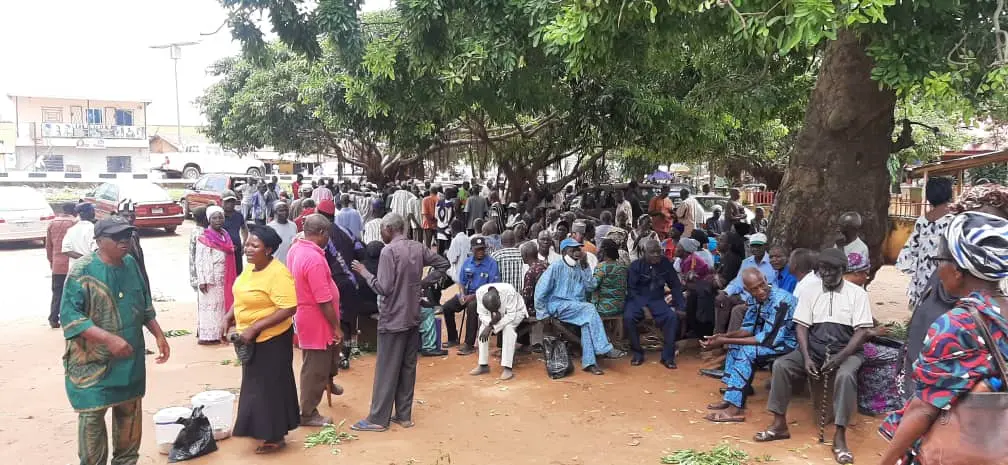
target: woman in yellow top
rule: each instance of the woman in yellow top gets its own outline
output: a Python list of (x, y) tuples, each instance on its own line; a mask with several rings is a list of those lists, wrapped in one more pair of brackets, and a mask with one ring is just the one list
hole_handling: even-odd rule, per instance
[(285, 265), (272, 257), (282, 241), (280, 237), (270, 226), (249, 226), (249, 234), (243, 248), (249, 265), (238, 277), (233, 286), (234, 301), (233, 308), (225, 316), (224, 328), (229, 328), (233, 323), (242, 342), (247, 343), (255, 341), (252, 360), (242, 366), (242, 380), (234, 436), (255, 438), (264, 441), (256, 450), (256, 454), (265, 454), (277, 451), (286, 445), (284, 438), (288, 432), (298, 427), (300, 413), (293, 369), (293, 339), (292, 318), (296, 309), (296, 297), (293, 279)]

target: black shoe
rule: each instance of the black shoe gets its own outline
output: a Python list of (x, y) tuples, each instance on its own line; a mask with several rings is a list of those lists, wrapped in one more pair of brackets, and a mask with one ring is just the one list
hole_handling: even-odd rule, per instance
[(447, 349), (455, 347), (459, 345), (458, 341), (449, 341), (441, 345), (443, 348)]
[(61, 327), (60, 323), (57, 321), (49, 321), (49, 324), (52, 329), (56, 329)]
[(721, 379), (724, 375), (724, 371), (717, 369), (702, 369), (699, 371), (701, 375), (717, 379)]
[(644, 355), (635, 353), (632, 357), (631, 364), (633, 366), (639, 366), (643, 364), (644, 360)]
[(349, 359), (345, 358), (341, 360), (340, 364), (340, 368), (344, 370), (348, 370), (350, 367), (350, 363)]
[(602, 375), (605, 373), (596, 365), (591, 365), (587, 367), (582, 368), (584, 369), (583, 370), (590, 373), (594, 375)]
[(531, 352), (539, 354), (543, 353), (543, 348), (542, 344), (535, 344), (531, 346)]
[[(755, 394), (755, 392), (752, 386), (746, 386), (743, 391), (744, 396), (751, 396)], [(719, 391), (722, 395), (726, 393), (727, 393), (728, 389), (724, 387), (723, 387), (719, 389)]]
[(424, 351), (420, 351), (420, 356), (431, 357), (435, 357), (446, 356), (448, 355), (448, 351), (444, 349), (436, 350)]
[(673, 360), (663, 360), (662, 363), (667, 369), (676, 369), (678, 368), (676, 362)]
[(476, 348), (474, 346), (467, 344), (463, 344), (458, 348), (457, 354), (461, 356), (465, 356), (470, 355), (476, 352)]

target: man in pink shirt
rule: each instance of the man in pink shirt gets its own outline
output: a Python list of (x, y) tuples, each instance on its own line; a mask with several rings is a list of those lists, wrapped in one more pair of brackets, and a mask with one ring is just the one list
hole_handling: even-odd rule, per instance
[(322, 248), (328, 243), (332, 223), (319, 213), (304, 217), (304, 239), (295, 239), (288, 252), (287, 265), (294, 279), (297, 302), (297, 310), (294, 318), (303, 360), (300, 378), (301, 391), (300, 402), (301, 411), (300, 426), (323, 426), (332, 423), (332, 418), (322, 417), (317, 408), (328, 385), (336, 395), (342, 394), (342, 388), (332, 382), (332, 378), (337, 373), (340, 360), (339, 348), (343, 335), (340, 329), (339, 292), (333, 280)]

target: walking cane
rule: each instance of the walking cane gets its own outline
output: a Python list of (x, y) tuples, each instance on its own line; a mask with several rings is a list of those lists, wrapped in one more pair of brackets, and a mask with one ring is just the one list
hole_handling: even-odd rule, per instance
[[(821, 383), (822, 392), (819, 407), (817, 426), (818, 430), (818, 443), (825, 443), (824, 437), (826, 422), (827, 421), (826, 406), (829, 400), (828, 396), (829, 394), (828, 389), (835, 377), (832, 369), (828, 374), (823, 368), (829, 363), (831, 356), (831, 349), (827, 347), (825, 359), (817, 378)], [(809, 384), (810, 396), (814, 393), (812, 386), (812, 377), (807, 378)]]

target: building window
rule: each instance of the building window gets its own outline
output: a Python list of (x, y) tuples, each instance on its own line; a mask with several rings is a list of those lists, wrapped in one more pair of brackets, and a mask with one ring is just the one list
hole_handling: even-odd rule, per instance
[(90, 124), (98, 125), (102, 124), (103, 118), (101, 109), (96, 109), (89, 108), (87, 111), (87, 123)]
[(133, 126), (133, 114), (132, 110), (115, 109), (115, 124), (118, 126)]
[(64, 157), (65, 156), (61, 155), (52, 154), (44, 157), (44, 163), (45, 171), (54, 172), (60, 172), (64, 171)]
[(131, 172), (131, 156), (106, 156), (107, 166), (107, 172), (112, 173), (126, 173)]

